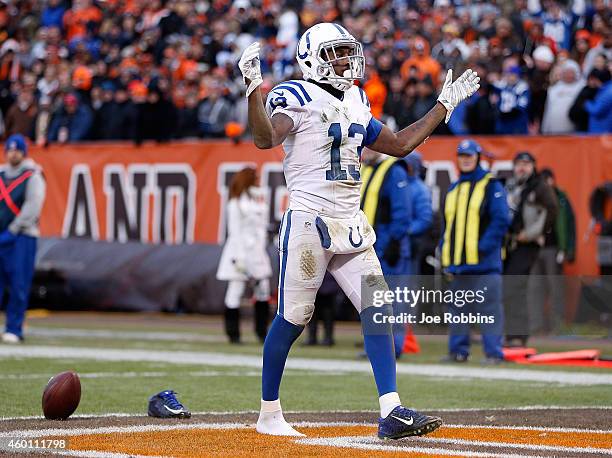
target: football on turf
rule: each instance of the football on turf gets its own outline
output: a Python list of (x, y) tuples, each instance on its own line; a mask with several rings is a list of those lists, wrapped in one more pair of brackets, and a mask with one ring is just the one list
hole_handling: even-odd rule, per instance
[(42, 402), (43, 411), (45, 418), (55, 420), (65, 420), (76, 410), (79, 404), (81, 395), (81, 387), (79, 377), (75, 372), (68, 371), (57, 374), (50, 379), (43, 393)]

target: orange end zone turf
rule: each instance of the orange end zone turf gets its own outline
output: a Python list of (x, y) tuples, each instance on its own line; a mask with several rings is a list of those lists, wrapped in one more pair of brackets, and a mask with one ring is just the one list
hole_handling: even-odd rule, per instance
[[(313, 456), (356, 457), (361, 458), (397, 455), (399, 446), (411, 456), (431, 456), (435, 451), (427, 452), (425, 446), (457, 452), (459, 445), (468, 457), (472, 449), (480, 447), (495, 447), (500, 453), (507, 446), (533, 452), (539, 447), (549, 447), (551, 452), (558, 451), (557, 456), (562, 456), (567, 447), (593, 453), (593, 449), (609, 449), (612, 445), (612, 432), (566, 431), (521, 428), (454, 427), (450, 426), (444, 427), (422, 439), (407, 439), (399, 441), (380, 441), (374, 437), (376, 430), (373, 426), (327, 426), (298, 428), (307, 435), (306, 440), (321, 438), (335, 439), (335, 443), (328, 445), (311, 445), (298, 438), (288, 438), (268, 436), (257, 434), (252, 427), (230, 425), (230, 429), (210, 428), (138, 432), (117, 432), (109, 434), (89, 434), (70, 437), (70, 450), (181, 457), (210, 456), (260, 457), (269, 456)], [(365, 450), (357, 447), (363, 444), (379, 447), (389, 447), (389, 450)], [(357, 445), (345, 439), (351, 437), (359, 438)]]

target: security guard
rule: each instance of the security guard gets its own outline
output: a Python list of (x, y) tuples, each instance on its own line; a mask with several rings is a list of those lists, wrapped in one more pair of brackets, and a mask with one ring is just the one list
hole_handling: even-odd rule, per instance
[[(443, 270), (452, 278), (450, 290), (454, 292), (455, 303), (448, 306), (453, 316), (466, 315), (492, 317), (492, 323), (480, 323), (486, 363), (494, 364), (503, 360), (502, 346), (503, 318), (501, 297), (502, 289), (501, 277), (502, 269), (501, 251), (504, 237), (509, 225), (509, 211), (503, 186), (479, 165), (482, 147), (474, 140), (466, 139), (459, 144), (457, 161), (460, 172), (459, 180), (451, 184), (445, 199), (444, 214), (444, 229), (440, 247)], [(464, 362), (468, 360), (470, 343), (469, 325), (449, 323), (449, 354), (445, 361), (454, 362)], [(465, 291), (479, 291), (484, 297), (484, 301), (459, 301), (459, 297), (465, 296)]]
[[(413, 268), (411, 260), (409, 231), (411, 222), (410, 215), (410, 193), (408, 183), (408, 173), (404, 162), (370, 150), (366, 148), (362, 154), (363, 164), (360, 171), (362, 180), (361, 197), (361, 207), (376, 233), (376, 242), (374, 247), (381, 264), (382, 270), (391, 289), (401, 285), (395, 284), (399, 279), (398, 275), (407, 275), (412, 273)], [(401, 355), (406, 331), (404, 324), (395, 324), (393, 329), (396, 357)], [(396, 314), (401, 312), (396, 304), (393, 309)]]
[(28, 305), (28, 300), (34, 269), (37, 240), (39, 233), (38, 222), (45, 196), (46, 185), (40, 169), (33, 161), (27, 158), (27, 146), (25, 138), (20, 134), (13, 134), (5, 143), (6, 164), (0, 168), (0, 298), (7, 285), (10, 291), (6, 314), (6, 329), (1, 338), (4, 343), (20, 343), (23, 339), (22, 327)]

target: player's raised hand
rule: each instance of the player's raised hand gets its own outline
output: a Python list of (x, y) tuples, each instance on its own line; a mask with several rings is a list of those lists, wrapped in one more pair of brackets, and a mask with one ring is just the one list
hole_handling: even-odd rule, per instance
[(259, 53), (260, 49), (259, 43), (255, 42), (248, 46), (243, 52), (238, 64), (240, 70), (243, 76), (246, 85), (248, 79), (249, 81), (249, 85), (246, 92), (247, 97), (251, 94), (253, 90), (259, 86), (263, 81), (261, 74)]
[(480, 86), (479, 83), (480, 79), (477, 74), (477, 73), (468, 68), (455, 82), (452, 82), (452, 70), (448, 70), (442, 90), (437, 100), (446, 108), (447, 112), (445, 122), (448, 123), (453, 110), (462, 101), (468, 98), (478, 90)]

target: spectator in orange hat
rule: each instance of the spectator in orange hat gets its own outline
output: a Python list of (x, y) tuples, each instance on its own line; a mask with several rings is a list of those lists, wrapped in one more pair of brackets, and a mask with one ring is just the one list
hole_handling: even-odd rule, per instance
[(419, 73), (419, 78), (423, 78), (425, 75), (429, 75), (435, 87), (439, 85), (441, 67), (439, 63), (430, 56), (430, 47), (428, 41), (418, 36), (414, 41), (411, 50), (411, 58), (405, 61), (402, 65), (400, 71), (401, 75), (404, 80), (408, 80), (411, 67), (415, 67)]
[(582, 67), (587, 54), (591, 47), (591, 34), (588, 30), (582, 29), (576, 32), (575, 37), (575, 45), (571, 53), (571, 58), (575, 61)]
[(501, 40), (497, 37), (493, 37), (489, 40), (488, 49), (488, 60), (487, 67), (490, 72), (500, 74), (502, 70), (504, 58), (504, 52)]
[(72, 75), (71, 84), (77, 95), (80, 101), (89, 105), (91, 104), (90, 93), (92, 86), (93, 73), (86, 65), (81, 65), (76, 67)]

